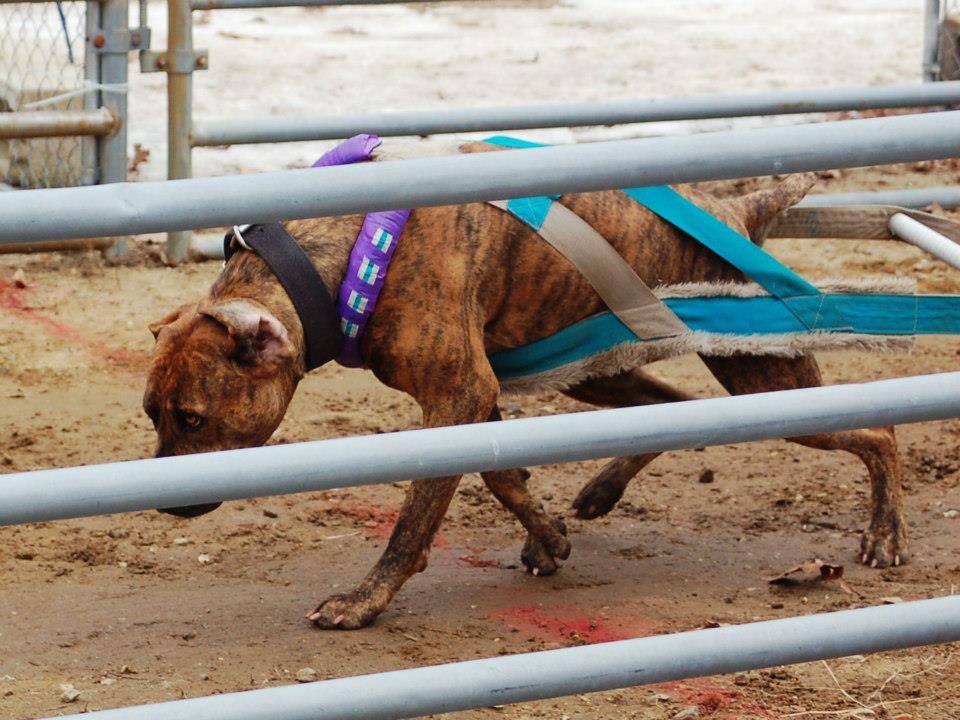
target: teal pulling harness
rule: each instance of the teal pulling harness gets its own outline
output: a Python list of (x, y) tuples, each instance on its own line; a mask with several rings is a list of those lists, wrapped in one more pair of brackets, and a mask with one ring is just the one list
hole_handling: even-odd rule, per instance
[[(960, 296), (868, 293), (824, 293), (754, 243), (667, 186), (623, 189), (624, 193), (699, 242), (770, 293), (754, 297), (721, 296), (667, 298), (663, 301), (692, 333), (758, 338), (819, 333), (877, 336), (911, 336), (919, 334), (960, 334)], [(610, 311), (596, 314), (537, 342), (492, 354), (488, 360), (501, 381), (537, 375), (617, 349), (627, 343), (643, 343), (665, 338), (640, 338)], [(506, 210), (537, 232), (559, 196), (540, 196), (507, 201)], [(513, 148), (541, 147), (537, 144), (500, 136), (485, 141), (492, 144)]]

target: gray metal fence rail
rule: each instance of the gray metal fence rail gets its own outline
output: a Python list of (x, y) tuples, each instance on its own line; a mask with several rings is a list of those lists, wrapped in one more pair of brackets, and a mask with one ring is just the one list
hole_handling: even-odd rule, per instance
[(191, 137), (194, 147), (251, 143), (289, 142), (346, 138), (359, 132), (370, 132), (386, 137), (468, 132), (637, 123), (664, 121), (810, 113), (890, 108), (942, 106), (960, 104), (960, 81), (939, 83), (863, 87), (825, 88), (724, 95), (708, 95), (673, 98), (652, 98), (584, 103), (547, 104), (507, 107), (487, 107), (407, 112), (377, 113), (315, 117), (265, 117), (196, 122)]
[(0, 243), (163, 231), (320, 216), (528, 196), (558, 192), (585, 191), (717, 179), (960, 156), (960, 111), (762, 129), (542, 148), (259, 174), (153, 183), (125, 183), (86, 188), (0, 194)]
[(670, 681), (843, 656), (960, 640), (960, 595), (928, 600), (783, 619), (630, 640), (432, 666), (318, 682), (66, 716), (63, 720), (390, 720)]
[(0, 525), (40, 521), (405, 480), (730, 443), (947, 418), (960, 416), (960, 372), (883, 381), (701, 400), (658, 406), (607, 410), (266, 447), (3, 475), (0, 485)]

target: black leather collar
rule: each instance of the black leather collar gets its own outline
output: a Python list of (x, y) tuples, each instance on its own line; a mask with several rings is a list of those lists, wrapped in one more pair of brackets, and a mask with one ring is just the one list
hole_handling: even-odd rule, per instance
[(336, 303), (316, 269), (306, 254), (280, 223), (251, 225), (244, 229), (233, 228), (224, 238), (224, 257), (227, 262), (241, 245), (253, 251), (261, 257), (276, 276), (292, 301), (301, 322), (304, 333), (306, 370), (310, 371), (336, 358), (341, 351), (343, 340)]

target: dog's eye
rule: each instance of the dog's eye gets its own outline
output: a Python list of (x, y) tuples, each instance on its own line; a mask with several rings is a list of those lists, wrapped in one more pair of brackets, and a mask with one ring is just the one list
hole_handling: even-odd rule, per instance
[(204, 418), (194, 413), (182, 412), (178, 412), (177, 417), (178, 423), (182, 429), (188, 432), (196, 432), (203, 426)]

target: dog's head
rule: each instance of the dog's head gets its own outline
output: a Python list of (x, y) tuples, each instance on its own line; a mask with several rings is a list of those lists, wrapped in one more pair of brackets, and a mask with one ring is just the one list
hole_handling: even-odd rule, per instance
[[(300, 378), (297, 353), (284, 325), (264, 308), (245, 300), (230, 300), (219, 303), (182, 306), (149, 328), (157, 339), (142, 405), (157, 431), (156, 457), (249, 447), (263, 445), (280, 423)], [(218, 504), (164, 510), (177, 515), (191, 517), (215, 509)]]

